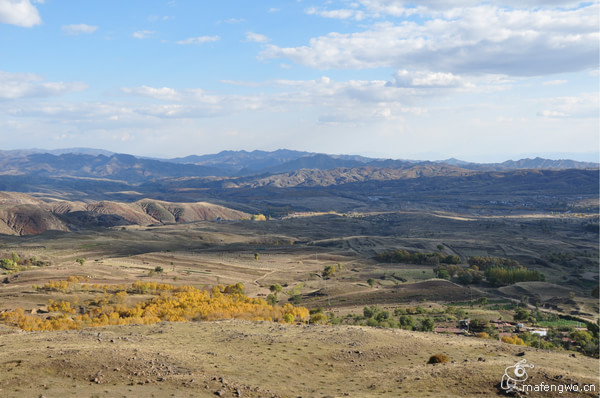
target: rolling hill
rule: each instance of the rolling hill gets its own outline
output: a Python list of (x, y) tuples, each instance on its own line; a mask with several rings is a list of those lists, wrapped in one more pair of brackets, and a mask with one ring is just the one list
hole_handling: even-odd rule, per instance
[(78, 201), (44, 201), (25, 194), (10, 192), (0, 192), (0, 233), (14, 235), (25, 235), (36, 234), (51, 230), (67, 231), (98, 227), (109, 227), (121, 225), (140, 225), (181, 223), (210, 220), (235, 220), (249, 217), (248, 214), (221, 206), (205, 202), (191, 203), (172, 203), (148, 199), (144, 199), (131, 203), (122, 203), (109, 201), (91, 202), (87, 203)]

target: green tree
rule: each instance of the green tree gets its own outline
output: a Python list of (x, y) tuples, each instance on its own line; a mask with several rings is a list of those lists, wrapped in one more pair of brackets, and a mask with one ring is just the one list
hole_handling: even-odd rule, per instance
[(425, 318), (421, 320), (421, 325), (420, 330), (423, 331), (427, 331), (431, 332), (434, 331), (435, 323), (433, 319), (431, 318)]
[(282, 287), (281, 285), (276, 283), (277, 284), (273, 284), (269, 287), (270, 291), (274, 294), (277, 294), (281, 292), (282, 291)]
[(277, 296), (273, 294), (269, 294), (266, 298), (267, 303), (270, 305), (276, 305), (278, 301), (277, 298)]
[(593, 338), (591, 334), (587, 331), (581, 330), (577, 330), (571, 333), (571, 338), (574, 340), (575, 344), (581, 347), (585, 347), (585, 345), (591, 342)]
[(525, 320), (529, 319), (530, 314), (527, 310), (523, 308), (519, 308), (516, 312), (515, 316), (514, 317), (515, 320)]
[(440, 269), (437, 273), (437, 277), (441, 279), (444, 279), (449, 280), (450, 278), (450, 276), (447, 270), (445, 269)]
[(86, 259), (84, 258), (77, 258), (76, 261), (78, 263), (82, 266), (84, 266), (86, 261)]
[(413, 330), (415, 327), (415, 322), (413, 317), (409, 315), (400, 315), (398, 320), (399, 322), (399, 326), (403, 329), (409, 330)]

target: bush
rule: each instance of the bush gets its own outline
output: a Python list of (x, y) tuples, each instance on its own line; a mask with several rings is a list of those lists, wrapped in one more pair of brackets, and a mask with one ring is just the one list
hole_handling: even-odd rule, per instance
[(327, 279), (328, 279), (334, 276), (336, 271), (335, 266), (329, 265), (325, 267), (322, 274), (322, 276)]
[(447, 356), (443, 354), (435, 354), (430, 357), (427, 363), (427, 364), (431, 364), (446, 363), (450, 362), (450, 358)]
[(274, 284), (269, 287), (270, 291), (275, 294), (280, 293), (282, 290), (282, 286), (279, 284)]
[(501, 341), (505, 343), (523, 346), (525, 346), (525, 344), (523, 340), (517, 336), (503, 336), (501, 339)]
[(312, 324), (326, 324), (327, 322), (327, 317), (324, 313), (320, 312), (316, 312), (318, 313), (311, 314), (310, 317), (309, 323)]
[(419, 329), (422, 331), (425, 331), (430, 332), (434, 331), (435, 323), (433, 319), (431, 318), (425, 318), (421, 320), (421, 324)]
[(272, 294), (269, 294), (266, 298), (266, 300), (269, 305), (273, 305), (277, 304), (278, 300), (277, 301), (277, 296)]

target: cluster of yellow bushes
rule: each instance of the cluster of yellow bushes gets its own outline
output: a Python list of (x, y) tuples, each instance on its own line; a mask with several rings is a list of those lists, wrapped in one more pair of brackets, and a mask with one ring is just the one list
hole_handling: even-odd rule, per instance
[(36, 290), (55, 291), (65, 293), (69, 290), (73, 290), (74, 286), (79, 286), (80, 283), (88, 281), (88, 278), (81, 276), (69, 276), (66, 280), (50, 281), (40, 287), (41, 286), (32, 286)]
[[(226, 286), (220, 285), (213, 287), (210, 292), (200, 290), (190, 286), (176, 287), (171, 285), (148, 282), (136, 282), (127, 289), (99, 299), (85, 309), (79, 309), (80, 315), (73, 315), (77, 312), (68, 301), (50, 301), (48, 310), (63, 313), (45, 318), (25, 314), (22, 309), (0, 313), (0, 322), (18, 327), (27, 331), (54, 330), (66, 330), (109, 325), (150, 324), (162, 321), (178, 321), (231, 319), (264, 320), (290, 323), (298, 321), (305, 322), (309, 317), (309, 311), (302, 307), (295, 307), (290, 304), (282, 306), (268, 304), (262, 299), (251, 299), (243, 294), (243, 285), (239, 284)], [(123, 303), (128, 292), (153, 294), (156, 296), (132, 306), (110, 303)]]
[(145, 282), (139, 281), (130, 285), (124, 284), (91, 284), (82, 282), (89, 282), (89, 278), (81, 276), (70, 276), (64, 280), (50, 281), (41, 286), (32, 286), (36, 290), (40, 290), (50, 292), (55, 292), (70, 293), (78, 291), (82, 291), (86, 292), (93, 291), (109, 292), (111, 293), (123, 291), (133, 294), (156, 294), (162, 292), (169, 292), (184, 291), (191, 287), (187, 286), (179, 287), (167, 284), (154, 282)]

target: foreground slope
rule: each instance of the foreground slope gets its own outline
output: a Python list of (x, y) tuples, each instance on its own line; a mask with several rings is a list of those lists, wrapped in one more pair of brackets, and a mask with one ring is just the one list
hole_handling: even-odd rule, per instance
[[(163, 396), (192, 397), (206, 396), (279, 397), (320, 397), (331, 396), (372, 397), (383, 396), (438, 397), (495, 396), (505, 368), (524, 358), (536, 366), (529, 373), (531, 383), (595, 385), (598, 392), (597, 360), (568, 354), (520, 347), (487, 340), (395, 330), (345, 326), (285, 325), (268, 322), (220, 321), (219, 322), (165, 323), (149, 326), (122, 326), (66, 332), (26, 333), (0, 328), (0, 337), (4, 348), (0, 352), (0, 393), (6, 397), (37, 396), (62, 396), (132, 397)], [(445, 354), (453, 360), (449, 363), (434, 365), (425, 364), (432, 354)], [(565, 394), (560, 396), (593, 396), (597, 394)], [(553, 394), (534, 393), (541, 397)]]

